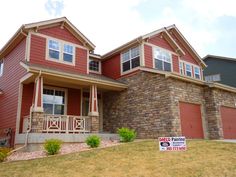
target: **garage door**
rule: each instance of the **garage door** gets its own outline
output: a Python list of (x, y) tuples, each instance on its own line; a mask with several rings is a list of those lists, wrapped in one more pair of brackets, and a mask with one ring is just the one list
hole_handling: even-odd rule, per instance
[(232, 108), (224, 107), (222, 105), (221, 110), (221, 115), (223, 130), (223, 134), (225, 139), (236, 139), (236, 109), (234, 108)]
[(200, 139), (204, 138), (203, 134), (202, 121), (201, 114), (201, 110), (200, 105), (188, 103), (180, 102), (179, 104), (180, 110), (181, 128), (183, 137), (184, 136), (186, 136), (186, 138), (196, 139)]

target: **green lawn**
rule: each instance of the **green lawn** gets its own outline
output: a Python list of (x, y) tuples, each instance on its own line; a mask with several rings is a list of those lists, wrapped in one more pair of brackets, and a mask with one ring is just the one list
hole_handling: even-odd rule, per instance
[(84, 177), (88, 176), (95, 177), (117, 177), (121, 176), (138, 177), (151, 177), (155, 176), (166, 177), (192, 177), (190, 176), (198, 177), (202, 176), (211, 177), (236, 177), (236, 144), (211, 141), (187, 141), (188, 150), (185, 152), (159, 152), (157, 141), (149, 140), (150, 141), (134, 142), (104, 149), (97, 149), (90, 151), (66, 155), (34, 160), (5, 163), (0, 164), (0, 176), (7, 176), (11, 177), (16, 176), (25, 176), (23, 177), (40, 176), (44, 177), (48, 176), (52, 177), (57, 176), (79, 176)]

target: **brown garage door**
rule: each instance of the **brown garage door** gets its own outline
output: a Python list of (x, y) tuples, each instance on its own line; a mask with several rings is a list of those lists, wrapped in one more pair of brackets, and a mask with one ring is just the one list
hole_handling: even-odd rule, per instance
[(221, 110), (221, 115), (223, 130), (223, 134), (225, 139), (236, 139), (236, 109), (234, 108), (232, 108), (224, 107), (222, 105)]
[(179, 103), (180, 111), (181, 127), (182, 131), (182, 135), (187, 137), (185, 138), (188, 138), (200, 139), (204, 138), (203, 133), (202, 122), (200, 105), (188, 103), (181, 102)]

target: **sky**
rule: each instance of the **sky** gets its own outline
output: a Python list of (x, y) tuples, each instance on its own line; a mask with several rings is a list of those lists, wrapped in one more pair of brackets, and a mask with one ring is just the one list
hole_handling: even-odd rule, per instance
[(66, 16), (80, 31), (96, 45), (95, 52), (102, 55), (119, 46), (139, 36), (170, 25), (175, 24), (188, 41), (202, 58), (209, 54), (236, 58), (236, 0), (143, 0), (6, 0), (1, 2), (0, 18), (1, 22), (0, 35), (0, 49), (8, 41), (22, 24), (24, 24)]

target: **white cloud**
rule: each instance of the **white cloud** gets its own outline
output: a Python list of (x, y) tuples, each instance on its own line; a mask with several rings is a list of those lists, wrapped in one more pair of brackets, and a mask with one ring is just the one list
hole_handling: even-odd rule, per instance
[(64, 7), (64, 3), (63, 0), (58, 0), (52, 1), (54, 0), (49, 0), (45, 3), (45, 7), (49, 14), (52, 15), (56, 16), (61, 15), (62, 11)]

